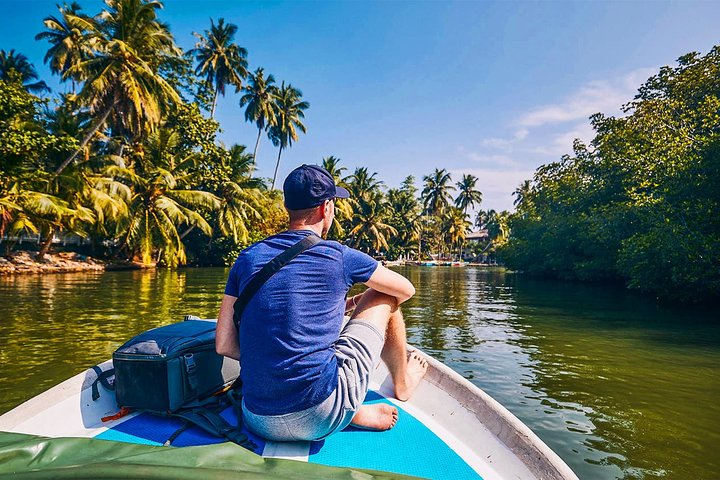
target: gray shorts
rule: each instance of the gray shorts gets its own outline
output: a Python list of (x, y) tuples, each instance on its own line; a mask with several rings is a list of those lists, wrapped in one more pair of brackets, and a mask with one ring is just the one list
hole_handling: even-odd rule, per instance
[(338, 363), (338, 385), (334, 392), (325, 400), (317, 405), (301, 411), (280, 415), (257, 415), (249, 411), (243, 402), (243, 421), (250, 430), (266, 439), (278, 441), (302, 441), (318, 440), (346, 427), (350, 422), (366, 396), (371, 372), (379, 362), (385, 336), (371, 324), (360, 320), (352, 319), (343, 329), (335, 346)]

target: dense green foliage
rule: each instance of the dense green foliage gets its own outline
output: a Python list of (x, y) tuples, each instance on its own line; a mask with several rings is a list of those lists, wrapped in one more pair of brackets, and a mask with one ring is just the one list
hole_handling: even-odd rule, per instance
[[(20, 53), (0, 51), (0, 174), (0, 238), (7, 253), (21, 234), (41, 235), (39, 259), (51, 248), (55, 234), (74, 234), (91, 240), (93, 253), (147, 264), (180, 265), (188, 263), (219, 265), (231, 262), (242, 247), (286, 228), (287, 220), (280, 192), (273, 189), (282, 152), (293, 145), (306, 130), (303, 120), (309, 107), (300, 90), (289, 83), (275, 84), (275, 78), (261, 67), (249, 74), (246, 50), (234, 42), (238, 27), (221, 19), (197, 37), (196, 47), (185, 53), (178, 48), (168, 26), (160, 21), (161, 2), (146, 0), (105, 0), (105, 8), (95, 16), (85, 14), (78, 3), (60, 6), (58, 15), (47, 17), (37, 39), (51, 44), (44, 60), (62, 81), (71, 85), (71, 93), (43, 99), (33, 95), (46, 89), (29, 60)], [(439, 185), (426, 176), (425, 192), (419, 201), (412, 177), (400, 189), (386, 190), (376, 174), (361, 167), (345, 178), (338, 158), (330, 156), (322, 161), (329, 171), (354, 194), (351, 200), (337, 202), (337, 217), (330, 236), (376, 255), (390, 258), (450, 254), (446, 244), (460, 249), (469, 227), (467, 208), (479, 205), (481, 194), (475, 188), (477, 178), (468, 175), (458, 184), (462, 193), (453, 204), (451, 175), (442, 169)], [(212, 118), (218, 95), (224, 95), (228, 86), (242, 93), (240, 104), (246, 120), (259, 131), (253, 155), (243, 145), (223, 146), (216, 139), (220, 125)], [(256, 152), (263, 132), (279, 150), (272, 182), (254, 177)], [(435, 207), (424, 212), (420, 205), (435, 201)]]
[[(59, 15), (47, 17), (37, 39), (50, 43), (44, 60), (70, 89), (65, 94), (40, 98), (48, 89), (26, 57), (12, 50), (0, 52), (0, 241), (7, 254), (21, 234), (40, 235), (39, 259), (49, 250), (55, 234), (74, 234), (90, 240), (94, 254), (150, 264), (173, 266), (189, 263), (215, 265), (230, 263), (242, 247), (285, 228), (287, 221), (280, 192), (274, 189), (282, 153), (307, 132), (303, 119), (310, 106), (300, 90), (257, 67), (250, 73), (247, 51), (234, 42), (238, 27), (221, 19), (202, 34), (194, 48), (184, 53), (159, 17), (163, 3), (149, 0), (106, 0), (102, 12), (88, 16), (77, 3), (59, 6)], [(699, 300), (720, 296), (720, 50), (719, 46), (706, 55), (688, 54), (646, 81), (620, 118), (598, 114), (590, 118), (597, 135), (588, 147), (576, 141), (573, 155), (543, 166), (514, 192), (516, 213), (479, 210), (482, 200), (474, 175), (464, 175), (455, 183), (449, 171), (441, 167), (423, 177), (419, 190), (411, 176), (398, 188), (387, 189), (376, 173), (359, 166), (350, 175), (337, 156), (324, 157), (322, 164), (353, 196), (338, 202), (330, 237), (385, 259), (476, 258), (492, 261), (500, 258), (513, 268), (536, 274), (576, 280), (623, 281), (630, 287), (668, 298)], [(218, 95), (224, 95), (227, 87), (235, 87), (249, 128), (258, 130), (252, 155), (241, 145), (224, 146), (216, 140), (220, 125), (212, 118)], [(273, 179), (255, 178), (255, 157), (263, 134), (279, 149)], [(486, 235), (477, 235), (467, 250), (471, 208), (477, 214), (474, 224)]]
[[(46, 99), (33, 95), (47, 89), (26, 57), (14, 51), (0, 51), (0, 233), (5, 251), (10, 251), (21, 234), (38, 234), (42, 237), (39, 259), (49, 250), (55, 233), (74, 234), (91, 239), (94, 253), (122, 259), (173, 266), (190, 262), (220, 263), (226, 261), (239, 247), (281, 228), (286, 222), (278, 194), (268, 192), (265, 180), (253, 178), (254, 160), (238, 145), (227, 148), (216, 141), (219, 124), (212, 119), (216, 98), (229, 84), (239, 91), (247, 74), (247, 51), (233, 41), (238, 27), (221, 20), (200, 36), (194, 49), (183, 53), (177, 46), (168, 26), (159, 20), (162, 2), (143, 0), (105, 0), (105, 9), (93, 16), (85, 14), (77, 3), (59, 6), (59, 14), (44, 19), (45, 29), (36, 38), (50, 44), (45, 60), (62, 81), (71, 85), (71, 92)], [(307, 108), (298, 89), (291, 89), (295, 103)], [(264, 100), (283, 106), (279, 94)], [(276, 125), (275, 117), (265, 120), (265, 125)], [(292, 141), (299, 140), (293, 129)]]
[(508, 265), (535, 274), (582, 280), (623, 280), (629, 287), (670, 299), (699, 300), (720, 297), (720, 46), (703, 56), (693, 53), (679, 58), (677, 67), (664, 67), (641, 86), (635, 99), (624, 107), (624, 117), (614, 117), (597, 114), (590, 118), (597, 135), (588, 147), (576, 141), (573, 155), (539, 168), (532, 182), (521, 186), (517, 193), (517, 211), (510, 219), (511, 237), (502, 254)]

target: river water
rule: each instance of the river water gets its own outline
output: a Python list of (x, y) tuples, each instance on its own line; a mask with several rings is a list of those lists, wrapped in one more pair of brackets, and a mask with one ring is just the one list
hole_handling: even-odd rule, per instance
[[(556, 451), (584, 479), (715, 479), (720, 477), (720, 316), (712, 309), (659, 306), (651, 300), (614, 288), (531, 280), (501, 271), (470, 267), (404, 267), (397, 269), (413, 281), (418, 294), (404, 306), (409, 341), (449, 365), (507, 407)], [(0, 277), (0, 414), (78, 372), (110, 357), (116, 347), (134, 334), (181, 319), (186, 314), (215, 318), (227, 270), (206, 268), (169, 271), (87, 273)]]

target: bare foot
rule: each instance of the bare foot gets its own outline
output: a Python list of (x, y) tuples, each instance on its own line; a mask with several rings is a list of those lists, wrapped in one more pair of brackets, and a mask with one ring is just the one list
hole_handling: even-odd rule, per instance
[(427, 371), (428, 365), (427, 361), (416, 351), (412, 351), (408, 353), (408, 359), (406, 376), (405, 380), (396, 382), (395, 389), (396, 398), (401, 401), (406, 401), (410, 398)]
[(396, 408), (390, 405), (383, 403), (377, 403), (379, 404), (363, 405), (360, 407), (351, 421), (351, 425), (362, 428), (381, 431), (388, 430), (396, 424), (398, 417), (398, 412)]

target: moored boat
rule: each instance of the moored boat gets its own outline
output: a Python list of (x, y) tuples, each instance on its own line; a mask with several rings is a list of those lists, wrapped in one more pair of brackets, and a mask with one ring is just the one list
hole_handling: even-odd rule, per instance
[[(255, 452), (265, 458), (281, 458), (321, 465), (374, 470), (439, 479), (577, 479), (570, 468), (526, 426), (483, 391), (440, 362), (426, 355), (429, 363), (428, 372), (410, 402), (399, 402), (392, 398), (393, 386), (387, 370), (382, 362), (374, 372), (366, 403), (386, 402), (395, 405), (399, 411), (399, 421), (393, 429), (385, 432), (371, 432), (350, 427), (320, 442), (270, 442), (249, 434), (256, 446)], [(163, 418), (139, 411), (119, 417), (114, 392), (98, 384), (98, 372), (112, 369), (112, 361), (107, 361), (72, 378), (26, 402), (0, 417), (0, 430), (49, 437), (83, 437), (135, 444), (162, 446), (182, 425), (177, 419)], [(190, 427), (173, 441), (173, 446), (186, 447), (216, 444), (224, 441)], [(236, 421), (231, 408), (222, 414), (232, 423)], [(27, 469), (33, 468), (31, 458)]]

